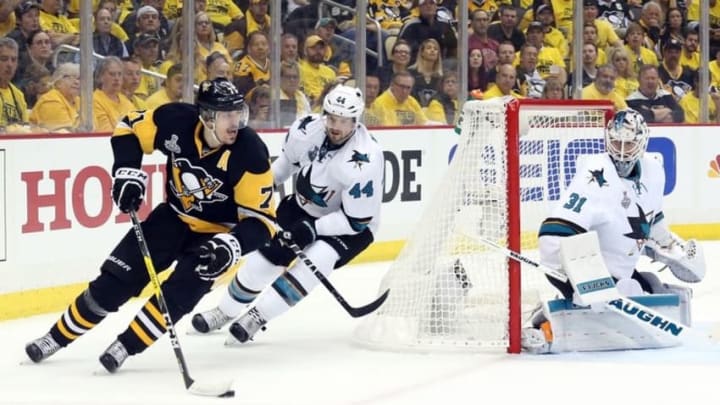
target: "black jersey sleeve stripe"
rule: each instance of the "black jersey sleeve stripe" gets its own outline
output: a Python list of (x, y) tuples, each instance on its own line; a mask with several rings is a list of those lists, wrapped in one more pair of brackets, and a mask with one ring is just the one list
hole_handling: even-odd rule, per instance
[(541, 224), (538, 236), (571, 236), (582, 233), (586, 233), (588, 231), (580, 226), (570, 221), (560, 218), (548, 218)]

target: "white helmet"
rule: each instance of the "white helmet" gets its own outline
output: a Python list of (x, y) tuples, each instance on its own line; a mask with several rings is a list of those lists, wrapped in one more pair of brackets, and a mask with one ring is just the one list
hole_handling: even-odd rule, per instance
[(343, 117), (348, 117), (358, 119), (362, 116), (364, 109), (364, 101), (362, 93), (358, 88), (346, 86), (341, 84), (333, 88), (325, 97), (323, 103), (323, 107), (326, 114), (331, 114)]
[(637, 162), (643, 155), (647, 147), (649, 135), (649, 129), (643, 116), (635, 110), (629, 109), (624, 109), (616, 112), (612, 119), (609, 121), (605, 131), (605, 144), (606, 150), (613, 161), (618, 173), (622, 177), (627, 177), (631, 173)]

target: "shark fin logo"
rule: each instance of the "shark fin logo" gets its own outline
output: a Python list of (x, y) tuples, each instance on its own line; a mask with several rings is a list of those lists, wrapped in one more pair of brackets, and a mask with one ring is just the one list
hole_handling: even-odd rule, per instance
[(366, 163), (370, 163), (370, 161), (367, 153), (361, 153), (356, 150), (353, 150), (353, 154), (349, 160), (347, 161), (356, 165), (354, 167), (362, 169), (362, 165)]
[(713, 178), (720, 178), (720, 155), (717, 155), (713, 161), (712, 159), (709, 163), (710, 168), (708, 170), (708, 174), (707, 172), (708, 177)]
[(219, 180), (211, 176), (201, 167), (193, 166), (187, 159), (181, 158), (172, 160), (172, 177), (171, 188), (175, 196), (179, 201), (184, 211), (189, 212), (193, 210), (203, 212), (203, 205), (212, 203), (225, 201), (228, 197), (224, 194), (217, 192), (224, 183)]
[(591, 176), (589, 182), (590, 183), (595, 182), (599, 187), (608, 186), (607, 181), (604, 176), (604, 168), (597, 170), (589, 170)]

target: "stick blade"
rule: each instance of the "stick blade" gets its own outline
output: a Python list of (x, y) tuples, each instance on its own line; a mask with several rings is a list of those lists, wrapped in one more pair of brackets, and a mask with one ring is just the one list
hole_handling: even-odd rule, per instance
[(364, 306), (357, 308), (353, 308), (348, 312), (354, 317), (361, 317), (373, 312), (381, 306), (385, 302), (389, 295), (390, 289), (388, 289), (380, 296), (374, 301)]
[(203, 383), (193, 382), (188, 388), (188, 392), (194, 395), (200, 396), (228, 398), (234, 397), (235, 392), (232, 388), (232, 381), (223, 381), (225, 382), (209, 383)]

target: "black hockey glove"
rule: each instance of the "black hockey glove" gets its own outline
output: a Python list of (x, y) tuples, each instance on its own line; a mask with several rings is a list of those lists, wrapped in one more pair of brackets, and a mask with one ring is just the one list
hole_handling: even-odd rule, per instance
[(232, 234), (226, 233), (220, 233), (204, 243), (200, 246), (198, 256), (198, 264), (195, 270), (200, 279), (207, 281), (213, 281), (233, 265), (237, 263), (242, 255), (242, 249), (240, 243)]
[(304, 219), (293, 224), (286, 230), (280, 233), (280, 238), (287, 242), (294, 242), (302, 249), (315, 241), (317, 237), (317, 233), (314, 220)]
[(118, 168), (115, 172), (112, 194), (113, 200), (120, 210), (124, 213), (138, 210), (144, 198), (148, 176), (145, 172), (139, 169), (131, 168)]

